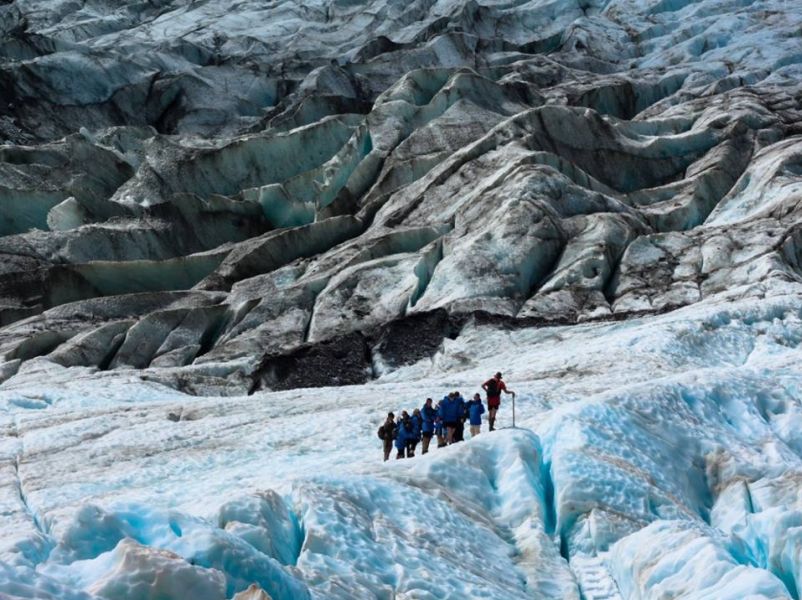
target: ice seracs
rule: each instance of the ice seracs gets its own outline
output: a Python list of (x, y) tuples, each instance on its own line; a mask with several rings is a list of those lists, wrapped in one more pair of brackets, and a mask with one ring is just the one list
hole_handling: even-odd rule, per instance
[[(9, 324), (73, 301), (112, 296), (133, 303), (132, 293), (199, 287), (227, 292), (240, 282), (293, 312), (275, 315), (273, 329), (283, 344), (258, 347), (259, 332), (245, 330), (247, 308), (234, 292), (220, 302), (224, 315), (201, 343), (189, 342), (156, 367), (236, 361), (230, 385), (239, 386), (265, 358), (440, 307), (458, 315), (480, 311), (526, 320), (569, 322), (659, 311), (695, 302), (729, 286), (757, 284), (776, 273), (798, 276), (794, 252), (781, 252), (762, 264), (775, 245), (763, 235), (792, 238), (799, 175), (794, 167), (799, 118), (794, 7), (778, 1), (763, 9), (710, 0), (698, 3), (597, 3), (581, 14), (573, 5), (414, 3), (401, 9), (377, 0), (359, 8), (326, 2), (300, 8), (285, 2), (267, 9), (245, 2), (232, 14), (221, 0), (193, 8), (170, 2), (154, 7), (42, 8), (37, 2), (3, 8), (9, 87), (8, 117), (26, 132), (4, 150), (5, 186), (26, 197), (35, 193), (40, 210), (13, 216), (7, 230), (0, 322)], [(411, 227), (439, 230), (436, 246), (399, 244), (375, 254), (370, 250), (377, 236)], [(274, 286), (263, 276), (289, 264), (315, 302), (296, 310), (297, 286)], [(716, 241), (723, 235), (737, 238), (749, 260), (730, 262)], [(377, 268), (398, 270), (397, 286), (370, 284)], [(326, 308), (346, 291), (354, 305), (342, 319)], [(132, 47), (151, 48), (134, 64), (123, 64), (120, 51)], [(76, 179), (66, 177), (99, 162), (111, 165)], [(47, 173), (44, 205), (33, 172)], [(76, 334), (109, 323), (74, 323)], [(164, 43), (167, 33), (185, 32), (181, 43)], [(260, 85), (249, 83), (262, 68), (270, 74)], [(52, 118), (33, 127), (33, 113)], [(145, 112), (131, 112), (145, 94)], [(281, 50), (288, 34), (295, 50)]]

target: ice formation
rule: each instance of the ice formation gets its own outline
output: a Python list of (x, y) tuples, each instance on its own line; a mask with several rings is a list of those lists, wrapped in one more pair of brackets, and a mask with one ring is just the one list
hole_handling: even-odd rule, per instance
[[(16, 0), (0, 6), (0, 598), (289, 600), (311, 598), (799, 599), (802, 587), (802, 227), (802, 6), (791, 0), (342, 0), (89, 2)], [(411, 460), (383, 464), (375, 430), (387, 410), (411, 409), (454, 388), (471, 394), (498, 368), (517, 391), (517, 429), (506, 428)], [(500, 424), (511, 426), (509, 402), (504, 402)]]

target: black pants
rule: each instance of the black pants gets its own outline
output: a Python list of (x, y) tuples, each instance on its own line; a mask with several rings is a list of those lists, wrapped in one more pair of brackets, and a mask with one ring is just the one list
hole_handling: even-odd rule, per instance
[(461, 420), (457, 422), (453, 441), (456, 442), (460, 441), (464, 441), (464, 421)]

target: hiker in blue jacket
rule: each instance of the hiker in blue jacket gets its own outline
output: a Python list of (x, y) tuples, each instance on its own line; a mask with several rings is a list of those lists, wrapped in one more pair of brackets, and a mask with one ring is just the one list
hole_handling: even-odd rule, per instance
[(455, 431), (458, 423), (462, 416), (460, 412), (461, 408), (453, 392), (444, 397), (440, 403), (439, 408), (439, 413), (446, 431), (446, 444), (453, 444)]
[(408, 440), (412, 433), (412, 424), (411, 419), (407, 411), (402, 411), (402, 414), (397, 423), (396, 430), (395, 446), (398, 452), (396, 458), (399, 459), (405, 458), (407, 448)]
[(439, 414), (435, 417), (434, 430), (435, 436), (437, 437), (438, 443), (438, 448), (446, 447), (446, 439), (443, 421)]
[(479, 435), (481, 429), (482, 419), (482, 415), (486, 411), (482, 402), (480, 394), (476, 393), (471, 401), (467, 402), (467, 408), (469, 420), (471, 437)]
[(437, 415), (437, 411), (432, 404), (433, 400), (431, 398), (427, 398), (421, 410), (422, 422), (422, 454), (427, 454), (431, 439), (434, 433), (434, 421)]
[(413, 414), (410, 418), (411, 426), (411, 431), (407, 441), (407, 457), (409, 458), (414, 457), (416, 447), (421, 438), (422, 423), (422, 419), (420, 410), (416, 408), (413, 412)]

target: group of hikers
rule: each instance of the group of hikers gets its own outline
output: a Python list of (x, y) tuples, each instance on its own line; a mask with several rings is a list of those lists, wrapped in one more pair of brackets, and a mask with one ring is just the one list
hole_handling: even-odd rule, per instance
[[(427, 398), (421, 408), (414, 409), (411, 415), (404, 409), (397, 420), (393, 412), (388, 413), (386, 420), (378, 429), (378, 436), (383, 442), (384, 461), (388, 461), (394, 444), (397, 451), (396, 459), (414, 457), (417, 445), (422, 441), (422, 454), (427, 454), (433, 436), (437, 438), (437, 447), (441, 448), (456, 442), (464, 441), (464, 422), (468, 421), (471, 437), (479, 435), (485, 410), (480, 394), (476, 393), (471, 400), (465, 401), (460, 392), (455, 391), (445, 395), (438, 404), (434, 405), (432, 398)], [(497, 412), (500, 406), (502, 393), (511, 394), (515, 398), (515, 392), (508, 390), (499, 372), (480, 386), (486, 393), (487, 399), (489, 430), (494, 431)]]

